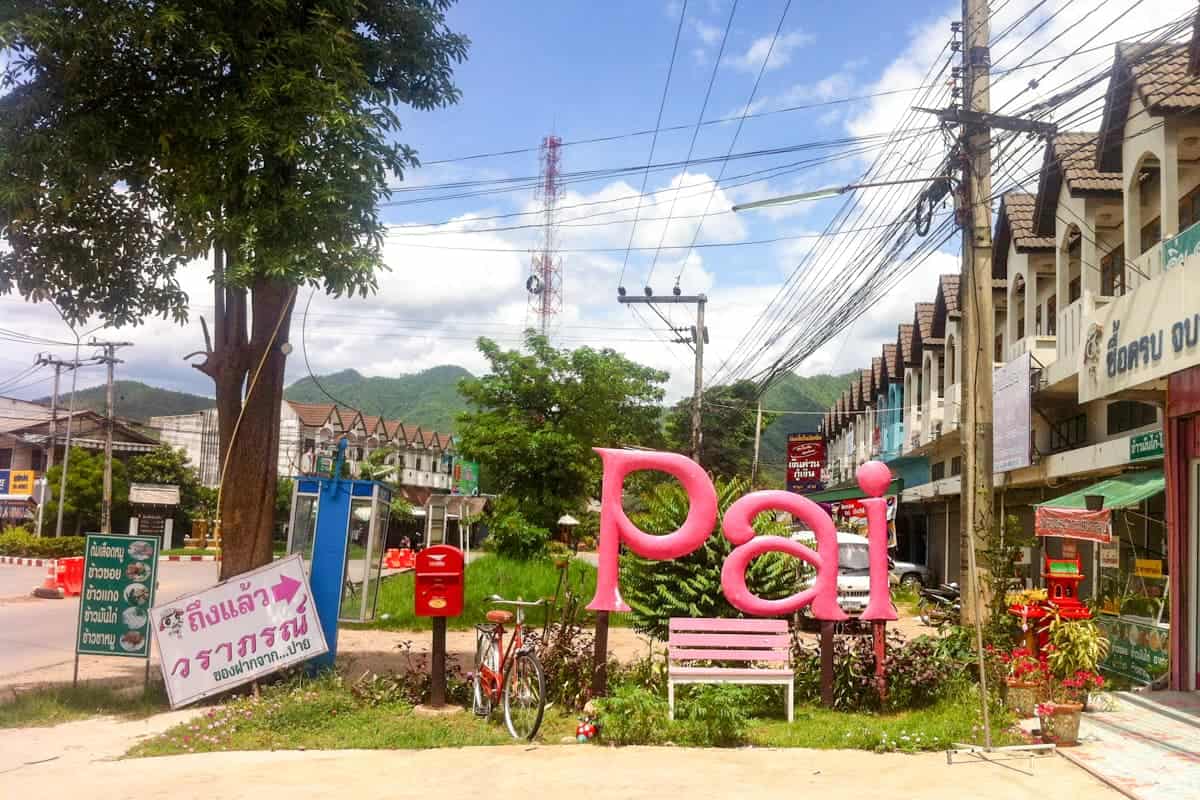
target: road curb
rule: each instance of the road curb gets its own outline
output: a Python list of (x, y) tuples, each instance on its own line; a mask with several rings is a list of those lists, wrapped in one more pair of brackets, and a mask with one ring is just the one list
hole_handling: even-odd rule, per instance
[(58, 559), (33, 558), (9, 556), (0, 556), (0, 565), (22, 566), (45, 567), (55, 566)]
[(220, 561), (220, 557), (212, 555), (165, 555), (160, 557), (160, 562), (168, 561), (171, 562), (205, 562)]

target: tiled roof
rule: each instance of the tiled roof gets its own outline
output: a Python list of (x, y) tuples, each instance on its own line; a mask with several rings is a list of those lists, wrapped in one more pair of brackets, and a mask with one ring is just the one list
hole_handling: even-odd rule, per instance
[(885, 343), (882, 348), (883, 352), (883, 358), (889, 380), (894, 381), (900, 380), (903, 376), (903, 369), (900, 363), (899, 355), (899, 351), (896, 343)]
[[(1120, 172), (1102, 172), (1096, 168), (1097, 133), (1079, 132), (1064, 132), (1056, 135), (1051, 142), (1052, 155), (1061, 165), (1062, 174), (1070, 190), (1077, 192), (1099, 191), (1104, 192), (1122, 192), (1122, 176)], [(1046, 199), (1057, 203), (1058, 197)]]
[(368, 435), (375, 434), (382, 420), (380, 416), (366, 415), (362, 416), (363, 423)]
[(1041, 237), (1035, 236), (1033, 223), (1036, 198), (1032, 193), (1010, 192), (1003, 195), (1003, 205), (1011, 232), (1012, 242), (1020, 249), (1054, 249), (1054, 236)]
[(933, 339), (933, 325), (934, 303), (928, 302), (920, 302), (915, 305), (914, 324), (918, 329), (922, 340)]
[(1136, 88), (1144, 103), (1152, 110), (1183, 111), (1200, 108), (1200, 80), (1189, 72), (1189, 47), (1184, 44), (1119, 43), (1117, 47), (1118, 58), (1128, 59)]
[(913, 342), (914, 326), (910, 323), (903, 323), (898, 326), (898, 337), (899, 351), (901, 362), (901, 368), (911, 364), (915, 363), (915, 360), (912, 346)]
[(944, 274), (940, 276), (939, 289), (944, 299), (947, 314), (957, 313), (960, 309), (959, 304), (960, 274)]
[(303, 425), (310, 427), (319, 427), (323, 425), (335, 407), (333, 403), (312, 404), (287, 401), (289, 405), (297, 415)]
[(860, 378), (859, 385), (862, 404), (860, 407), (864, 408), (873, 401), (873, 377), (871, 369), (862, 369), (860, 372)]
[(883, 385), (884, 378), (883, 373), (883, 357), (872, 357), (872, 385), (876, 394), (880, 392)]

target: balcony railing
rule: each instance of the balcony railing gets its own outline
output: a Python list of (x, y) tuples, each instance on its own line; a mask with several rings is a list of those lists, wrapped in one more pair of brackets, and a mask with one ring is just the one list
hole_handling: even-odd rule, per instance
[(944, 398), (932, 398), (923, 417), (921, 428), (921, 444), (932, 442), (941, 433)]
[(1048, 366), (1056, 360), (1058, 355), (1056, 344), (1056, 336), (1033, 335), (1024, 337), (1010, 344), (1006, 352), (1006, 362), (1010, 362), (1029, 351), (1037, 361), (1044, 366)]
[(943, 413), (944, 430), (945, 434), (956, 429), (958, 425), (960, 416), (960, 397), (961, 389), (960, 384), (955, 383), (947, 388)]

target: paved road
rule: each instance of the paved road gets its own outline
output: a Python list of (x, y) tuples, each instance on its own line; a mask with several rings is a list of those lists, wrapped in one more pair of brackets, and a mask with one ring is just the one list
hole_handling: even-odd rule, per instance
[[(57, 680), (64, 664), (69, 665), (73, 660), (78, 614), (78, 599), (49, 600), (30, 597), (30, 592), (45, 576), (45, 568), (0, 566), (0, 685), (9, 686), (31, 683), (54, 672)], [(214, 562), (164, 562), (160, 565), (157, 601), (167, 601), (216, 583), (219, 565)], [(107, 677), (141, 669), (143, 661), (131, 659), (91, 657), (84, 661), (80, 673), (85, 677)]]

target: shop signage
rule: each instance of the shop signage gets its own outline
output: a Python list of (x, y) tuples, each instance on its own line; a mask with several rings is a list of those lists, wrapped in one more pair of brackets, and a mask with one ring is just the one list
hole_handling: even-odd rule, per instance
[(149, 654), (150, 633), (147, 626), (155, 592), (158, 557), (158, 541), (152, 538), (89, 534), (86, 539), (76, 650), (76, 654), (105, 655), (146, 658)]
[(1085, 402), (1100, 398), (1162, 378), (1200, 363), (1200, 258), (1188, 258), (1185, 262), (1156, 276), (1133, 291), (1091, 311), (1083, 320), (1084, 346), (1080, 348), (1079, 401)]
[(1165, 673), (1168, 667), (1169, 627), (1133, 621), (1125, 617), (1112, 617), (1100, 616), (1095, 620), (1109, 639), (1110, 647), (1109, 654), (1100, 664), (1101, 669), (1149, 684)]
[(1153, 458), (1160, 458), (1164, 455), (1163, 434), (1161, 430), (1147, 432), (1130, 436), (1129, 461)]
[(1101, 568), (1119, 568), (1120, 564), (1120, 551), (1118, 543), (1103, 545), (1099, 548), (1099, 560)]
[(1082, 509), (1041, 506), (1035, 510), (1035, 534), (1042, 537), (1047, 536), (1095, 541), (1107, 543), (1112, 541), (1111, 524), (1111, 512), (1107, 509), (1096, 511)]
[(10, 478), (11, 474), (11, 470), (0, 470), (0, 494), (9, 494)]
[(1162, 567), (1163, 563), (1161, 559), (1135, 559), (1135, 576), (1142, 577), (1161, 578), (1163, 575)]
[(1161, 251), (1164, 272), (1185, 263), (1187, 258), (1193, 255), (1200, 254), (1200, 222), (1186, 228), (1175, 236), (1164, 239)]
[(161, 514), (141, 514), (137, 517), (138, 521), (137, 529), (139, 534), (161, 538), (165, 532), (166, 522), (166, 517)]
[(159, 649), (162, 672), (172, 708), (177, 708), (328, 652), (299, 553), (207, 589), (177, 599), (151, 611), (151, 621)]
[(33, 496), (36, 479), (36, 473), (31, 470), (13, 470), (9, 472), (8, 487), (6, 491), (0, 493), (6, 493)]
[(823, 490), (825, 485), (822, 479), (822, 472), (826, 458), (826, 444), (822, 434), (809, 433), (801, 434), (794, 433), (788, 435), (787, 450), (787, 490), (793, 492), (809, 492)]
[(1061, 546), (1061, 557), (1069, 559), (1076, 557), (1078, 552), (1076, 539), (1063, 539)]
[(1027, 352), (994, 371), (993, 400), (994, 408), (993, 443), (995, 472), (1002, 472), (1031, 466), (1031, 355)]
[(479, 463), (472, 461), (460, 459), (453, 464), (453, 481), (452, 492), (459, 495), (470, 496), (477, 496), (479, 492)]

